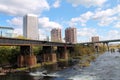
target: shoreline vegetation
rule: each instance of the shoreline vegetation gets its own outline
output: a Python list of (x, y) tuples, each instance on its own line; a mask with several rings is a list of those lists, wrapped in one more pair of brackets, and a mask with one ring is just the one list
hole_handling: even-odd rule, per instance
[(75, 59), (79, 59), (79, 61), (78, 65), (80, 68), (85, 67), (91, 66), (90, 65), (90, 63), (96, 60), (97, 57), (102, 54), (106, 51), (106, 48), (101, 45), (99, 45), (98, 49), (95, 49), (95, 46), (91, 44), (92, 45), (85, 45), (87, 46), (80, 45), (76, 45), (75, 48), (75, 52), (74, 50), (75, 53), (72, 58)]
[[(105, 52), (106, 49), (104, 48), (100, 45), (99, 47), (99, 51), (97, 53), (96, 50), (94, 47), (94, 45), (89, 45), (85, 46), (81, 45), (75, 45), (74, 50), (75, 51), (72, 51), (69, 55), (69, 60), (79, 60), (79, 62), (77, 63), (80, 68), (85, 67), (91, 66), (90, 65), (90, 64), (93, 60), (94, 62), (97, 57), (98, 56), (104, 52)], [(7, 46), (1, 46), (0, 49), (0, 58), (1, 56), (0, 61), (1, 66), (3, 65), (6, 64), (16, 64), (16, 62), (15, 62), (17, 59), (17, 55), (20, 54), (19, 51), (19, 47), (11, 46), (13, 47)], [(12, 67), (4, 69), (4, 67), (2, 70), (2, 67), (0, 67), (0, 75), (6, 75), (4, 74), (11, 72), (9, 73), (13, 72), (24, 71), (29, 71), (30, 67), (32, 69), (32, 68), (36, 68), (41, 67), (45, 65), (48, 66), (46, 65), (51, 65), (56, 63), (48, 62), (44, 62), (42, 63), (43, 64), (39, 63), (33, 66), (29, 67), (15, 68), (13, 68), (17, 66), (16, 65), (12, 65)], [(37, 53), (34, 55), (39, 55), (37, 54), (41, 52), (38, 51), (42, 48), (40, 47), (35, 47), (34, 49), (34, 53)], [(61, 62), (65, 62), (67, 60), (63, 59), (60, 59), (57, 61)]]

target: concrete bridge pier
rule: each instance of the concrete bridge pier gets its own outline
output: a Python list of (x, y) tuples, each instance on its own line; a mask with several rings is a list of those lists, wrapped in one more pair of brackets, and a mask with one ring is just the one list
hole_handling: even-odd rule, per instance
[(103, 51), (105, 51), (106, 47), (105, 48), (105, 43), (103, 43)]
[(99, 46), (97, 44), (95, 47), (96, 52), (99, 52)]
[(36, 64), (37, 64), (36, 56), (33, 54), (32, 46), (20, 46), (20, 55), (18, 57), (17, 64), (18, 62), (18, 67), (22, 67), (26, 66), (30, 67), (35, 65)]
[(110, 52), (108, 42), (106, 42), (108, 52), (109, 50)]
[(108, 42), (104, 42), (103, 45), (104, 48), (106, 44), (106, 46), (108, 51), (110, 51), (109, 48)]
[(56, 47), (50, 46), (43, 46), (43, 55), (42, 53), (43, 62), (57, 62), (57, 61), (56, 52), (55, 54)]
[(57, 49), (57, 55), (58, 59), (63, 59), (68, 60), (68, 52), (66, 47), (64, 46), (58, 46)]

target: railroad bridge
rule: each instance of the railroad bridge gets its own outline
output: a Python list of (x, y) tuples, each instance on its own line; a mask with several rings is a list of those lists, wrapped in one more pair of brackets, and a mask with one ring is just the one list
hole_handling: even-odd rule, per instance
[[(32, 40), (24, 39), (8, 38), (0, 37), (0, 46), (20, 46), (20, 55), (18, 57), (17, 63), (18, 67), (28, 66), (32, 66), (36, 64), (37, 62), (36, 56), (35, 56), (33, 52), (33, 48), (31, 47), (36, 46), (42, 46), (42, 53), (43, 51), (42, 57), (42, 61), (45, 62), (49, 61), (53, 62), (57, 62), (58, 58), (64, 59), (68, 59), (68, 49), (70, 52), (74, 46), (75, 45), (71, 44), (56, 42), (52, 42), (44, 41)], [(57, 49), (57, 53), (55, 52)]]
[[(0, 46), (20, 46), (20, 55), (18, 57), (17, 64), (18, 62), (18, 67), (28, 66), (32, 66), (36, 64), (37, 62), (36, 56), (35, 56), (33, 52), (33, 48), (31, 47), (36, 46), (40, 46), (44, 47), (42, 49), (43, 55), (42, 53), (42, 58), (43, 62), (51, 61), (52, 62), (57, 62), (58, 59), (68, 59), (68, 50), (70, 53), (73, 49), (75, 45), (75, 44), (66, 43), (54, 42), (44, 41), (34, 40), (22, 39), (10, 38), (0, 37)], [(111, 42), (120, 42), (120, 39), (115, 39), (117, 40), (110, 40), (102, 41), (92, 42), (76, 43), (79, 45), (80, 43), (80, 45), (84, 44), (82, 45), (88, 44), (86, 45), (98, 43), (103, 43), (104, 46), (106, 44), (109, 52), (109, 48), (108, 43)], [(57, 49), (57, 53), (55, 52)]]

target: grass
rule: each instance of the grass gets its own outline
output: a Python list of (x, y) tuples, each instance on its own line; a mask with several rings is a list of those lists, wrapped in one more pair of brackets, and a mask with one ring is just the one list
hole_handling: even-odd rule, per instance
[(23, 67), (21, 68), (16, 68), (16, 71), (24, 71), (30, 68), (26, 67)]
[(16, 68), (16, 71), (24, 71), (29, 69), (30, 68), (34, 68), (41, 67), (41, 64), (37, 63), (39, 64), (33, 65), (35, 66), (26, 67)]
[(50, 65), (56, 63), (54, 62), (45, 62), (41, 64), (45, 65)]
[(67, 61), (69, 60), (63, 59), (59, 59), (58, 62), (62, 62)]

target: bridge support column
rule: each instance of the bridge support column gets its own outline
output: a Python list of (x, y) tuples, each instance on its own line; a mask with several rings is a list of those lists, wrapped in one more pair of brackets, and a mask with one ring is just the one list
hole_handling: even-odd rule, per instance
[(109, 51), (109, 47), (108, 42), (104, 42), (103, 44), (103, 48), (105, 48), (106, 45), (108, 51)]
[(96, 52), (99, 52), (99, 48), (100, 47), (96, 46), (95, 47)]
[(106, 51), (107, 48), (108, 51), (108, 45), (105, 43), (103, 43), (103, 51)]
[(107, 41), (106, 43), (107, 47), (107, 48), (109, 52), (109, 46)]
[(57, 59), (55, 51), (55, 47), (51, 46), (43, 46), (43, 62), (51, 62), (49, 61), (53, 62), (57, 62)]
[(68, 59), (68, 53), (67, 48), (63, 46), (64, 47), (57, 47), (58, 56), (57, 54), (58, 58), (63, 59), (69, 60)]
[(20, 55), (18, 57), (18, 67), (22, 67), (26, 66), (30, 67), (35, 65), (37, 62), (36, 57), (33, 53), (32, 48), (32, 46), (20, 46)]

